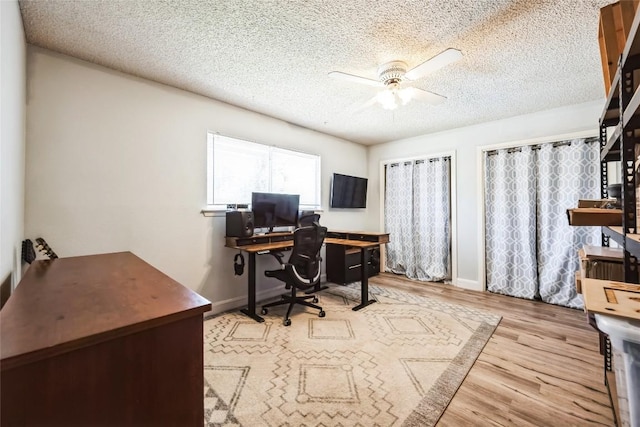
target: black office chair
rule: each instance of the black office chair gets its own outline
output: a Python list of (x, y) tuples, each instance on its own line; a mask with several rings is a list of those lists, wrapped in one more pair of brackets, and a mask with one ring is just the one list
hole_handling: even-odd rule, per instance
[(317, 214), (313, 211), (302, 211), (299, 216), (298, 223), (299, 227), (303, 227), (313, 225), (313, 223), (319, 223), (320, 218), (320, 214)]
[(291, 295), (282, 295), (281, 300), (261, 306), (263, 316), (269, 312), (266, 308), (286, 304), (290, 304), (283, 322), (286, 327), (291, 324), (290, 315), (294, 305), (299, 304), (320, 310), (317, 316), (324, 317), (325, 313), (321, 307), (315, 304), (319, 301), (316, 295), (297, 296), (297, 289), (306, 290), (314, 287), (320, 282), (321, 266), (321, 260), (320, 251), (327, 233), (327, 229), (316, 222), (312, 225), (299, 228), (294, 231), (294, 245), (290, 256), (287, 262), (283, 263), (281, 254), (274, 254), (281, 264), (281, 269), (265, 271), (266, 277), (274, 277), (286, 283), (285, 289), (291, 289)]

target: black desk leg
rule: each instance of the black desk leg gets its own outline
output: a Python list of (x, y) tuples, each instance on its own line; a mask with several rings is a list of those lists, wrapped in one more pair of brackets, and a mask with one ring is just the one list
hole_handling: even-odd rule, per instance
[(256, 314), (256, 278), (255, 274), (256, 254), (253, 252), (249, 252), (248, 290), (248, 305), (246, 309), (241, 309), (240, 311), (253, 319), (258, 322), (264, 322), (263, 318)]
[(361, 251), (361, 303), (358, 305), (352, 308), (353, 312), (359, 310), (377, 301), (369, 299), (368, 284), (368, 261), (367, 259), (368, 249), (362, 246)]

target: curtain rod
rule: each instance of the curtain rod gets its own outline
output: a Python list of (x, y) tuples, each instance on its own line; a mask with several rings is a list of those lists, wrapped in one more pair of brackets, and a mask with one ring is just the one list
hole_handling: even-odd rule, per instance
[(437, 161), (443, 160), (444, 161), (449, 161), (451, 160), (450, 156), (446, 156), (448, 157), (431, 158), (427, 159), (421, 159), (409, 161), (393, 163), (385, 165), (385, 167), (396, 167), (400, 165), (400, 164), (405, 165), (417, 164), (421, 164), (427, 161), (430, 163)]
[[(572, 140), (565, 141), (561, 141), (545, 143), (541, 144), (529, 145), (528, 146), (531, 147), (532, 151), (541, 149), (545, 145), (551, 144), (553, 148), (564, 146), (569, 146), (572, 144)], [(527, 146), (519, 146), (521, 147), (515, 147), (507, 148), (506, 151), (508, 153), (521, 152), (523, 147)], [(599, 142), (598, 138), (587, 138), (583, 140), (586, 143), (590, 143)], [(495, 150), (487, 151), (486, 154), (488, 156), (496, 155), (496, 154), (505, 149), (499, 150)]]

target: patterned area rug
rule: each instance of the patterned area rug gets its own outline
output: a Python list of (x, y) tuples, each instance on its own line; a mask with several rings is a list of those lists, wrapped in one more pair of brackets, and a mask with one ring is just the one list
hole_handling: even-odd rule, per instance
[(499, 316), (469, 308), (382, 287), (370, 286), (370, 294), (377, 302), (356, 313), (350, 309), (359, 301), (359, 284), (347, 286), (336, 286), (317, 294), (327, 317), (319, 318), (315, 309), (294, 308), (291, 327), (281, 324), (287, 306), (273, 307), (265, 317), (265, 323), (257, 323), (236, 311), (208, 318), (204, 324), (205, 426), (434, 426), (500, 321)]

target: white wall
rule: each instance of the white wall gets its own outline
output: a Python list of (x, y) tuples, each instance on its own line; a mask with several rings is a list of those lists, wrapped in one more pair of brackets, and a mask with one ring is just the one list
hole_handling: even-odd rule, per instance
[(0, 1), (0, 283), (4, 283), (10, 275), (13, 288), (21, 278), (21, 243), (24, 232), (24, 196), (25, 149), (26, 47), (21, 15), (17, 1)]
[[(374, 146), (369, 151), (369, 187), (380, 188), (380, 163), (385, 160), (410, 157), (452, 150), (456, 150), (457, 160), (457, 244), (458, 277), (456, 285), (482, 291), (479, 239), (481, 226), (478, 209), (482, 200), (479, 185), (482, 173), (478, 169), (478, 147), (489, 145), (514, 142), (584, 131), (593, 130), (593, 136), (598, 136), (598, 122), (605, 100), (571, 106), (453, 130)], [(370, 195), (367, 224), (369, 228), (380, 227), (380, 204), (379, 193), (374, 191)]]
[[(211, 130), (227, 135), (322, 155), (323, 224), (335, 229), (381, 230), (378, 188), (381, 161), (455, 150), (457, 158), (457, 208), (458, 285), (480, 290), (479, 203), (478, 147), (591, 130), (597, 136), (597, 125), (603, 102), (592, 102), (384, 144), (367, 148), (193, 94), (120, 73), (35, 47), (29, 47), (28, 54), (26, 209), (26, 237), (43, 236), (61, 256), (130, 250), (175, 279), (211, 300), (215, 311), (242, 305), (246, 300), (246, 276), (233, 276), (232, 259), (235, 252), (223, 247), (224, 217), (203, 217), (199, 212), (206, 202), (206, 131)], [(368, 209), (348, 211), (327, 209), (330, 177), (333, 172), (369, 177)], [(260, 257), (259, 269), (274, 261)]]
[[(120, 251), (131, 251), (176, 280), (211, 300), (216, 311), (246, 304), (247, 273), (239, 277), (233, 275), (233, 250), (224, 247), (224, 217), (205, 217), (199, 212), (206, 205), (206, 138), (208, 130), (257, 142), (321, 155), (323, 206), (328, 206), (330, 176), (334, 171), (366, 177), (368, 167), (366, 147), (318, 133), (184, 91), (137, 78), (42, 49), (29, 46), (28, 56), (27, 158), (26, 179), (26, 236), (42, 236), (60, 257)], [(335, 229), (362, 229), (366, 211), (341, 212), (326, 210), (321, 217), (322, 224)], [(261, 263), (275, 267), (275, 261), (270, 257), (259, 257)]]

